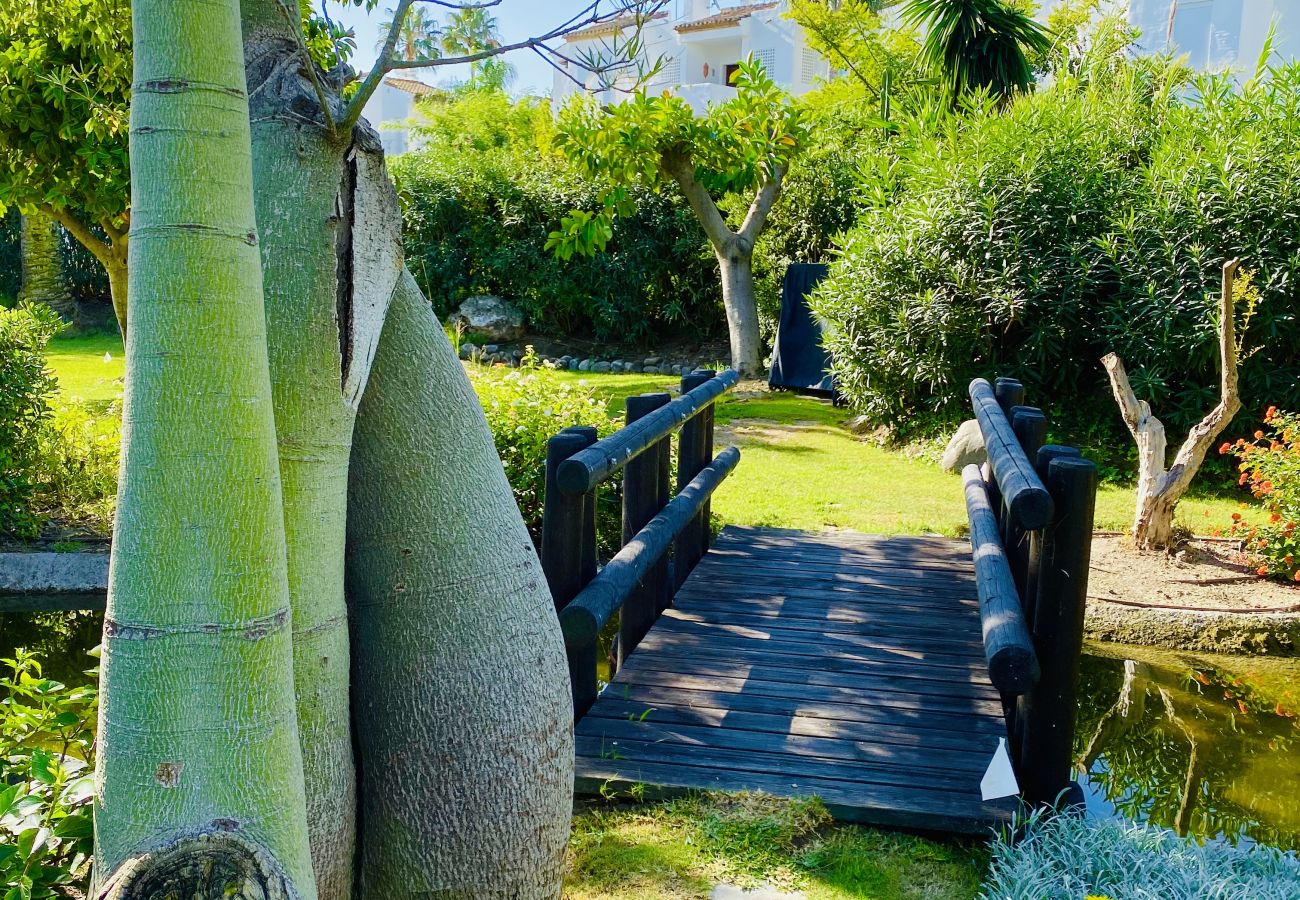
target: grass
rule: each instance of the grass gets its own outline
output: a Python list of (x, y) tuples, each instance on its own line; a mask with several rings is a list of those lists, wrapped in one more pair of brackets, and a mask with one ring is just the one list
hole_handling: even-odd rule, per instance
[(125, 360), (121, 338), (115, 334), (97, 334), (71, 337), (56, 337), (48, 344), (47, 361), (57, 376), (62, 394), (69, 399), (76, 398), (93, 403), (111, 401), (121, 392), (125, 368)]
[(1202, 845), (1160, 828), (1067, 816), (1033, 821), (1026, 838), (1013, 844), (1001, 840), (994, 842), (991, 872), (984, 896), (992, 900), (1007, 898), (1034, 898), (1038, 900), (1075, 900), (1086, 896), (1111, 900), (1148, 900), (1154, 898), (1222, 898), (1226, 900), (1292, 900), (1300, 895), (1300, 859), (1270, 848), (1211, 841)]
[(748, 889), (763, 886), (798, 893), (809, 900), (969, 900), (977, 895), (988, 856), (982, 844), (942, 843), (917, 837), (835, 824), (818, 801), (785, 801), (759, 795), (703, 795), (653, 804), (625, 806), (597, 802), (581, 806), (574, 818), (564, 896), (573, 900), (600, 900), (631, 897), (661, 900), (708, 897), (714, 885), (725, 883)]
[[(931, 462), (883, 449), (854, 435), (844, 426), (850, 414), (823, 401), (792, 394), (744, 390), (728, 395), (717, 407), (716, 422), (725, 428), (723, 436), (742, 448), (743, 462), (718, 491), (712, 508), (727, 523), (815, 530), (838, 528), (874, 533), (965, 533), (966, 517), (960, 480)], [(53, 339), (48, 356), (64, 395), (96, 403), (111, 400), (120, 392), (125, 360), (118, 335), (93, 335)], [(609, 404), (610, 415), (622, 418), (625, 397), (638, 393), (669, 390), (679, 382), (675, 377), (629, 373), (607, 374), (559, 372), (564, 380), (585, 381)], [(1198, 534), (1229, 526), (1233, 512), (1244, 512), (1240, 501), (1195, 490), (1179, 504), (1178, 521)], [(1132, 522), (1133, 488), (1107, 484), (1099, 491), (1096, 524), (1101, 529), (1122, 530)]]
[[(876, 533), (915, 533), (964, 534), (967, 516), (959, 477), (943, 471), (933, 462), (884, 449), (851, 433), (844, 425), (852, 415), (823, 401), (792, 393), (741, 390), (728, 395), (717, 407), (716, 423), (724, 429), (719, 441), (729, 440), (741, 447), (742, 463), (715, 495), (713, 509), (723, 521), (733, 524), (819, 530), (830, 528)], [(623, 398), (631, 394), (666, 390), (677, 383), (670, 377), (634, 374), (596, 375), (563, 371), (564, 379), (586, 380), (600, 396), (610, 401), (611, 414), (622, 416)], [(1239, 501), (1195, 490), (1179, 504), (1178, 521), (1198, 534), (1230, 526), (1233, 512), (1244, 512)], [(1122, 530), (1132, 523), (1134, 496), (1132, 487), (1106, 484), (1098, 493), (1096, 524), (1099, 529)]]

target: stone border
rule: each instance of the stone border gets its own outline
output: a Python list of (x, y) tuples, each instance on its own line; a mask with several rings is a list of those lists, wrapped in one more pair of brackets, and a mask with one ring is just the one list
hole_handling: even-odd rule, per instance
[(109, 554), (105, 552), (40, 552), (0, 552), (0, 594), (59, 593), (102, 593), (107, 589)]
[[(714, 360), (698, 360), (693, 362), (681, 360), (670, 361), (658, 356), (648, 357), (642, 360), (610, 359), (566, 355), (558, 357), (538, 357), (541, 363), (556, 369), (597, 373), (638, 373), (668, 375), (686, 375), (698, 368), (709, 368), (726, 365)], [(520, 365), (525, 351), (518, 349), (502, 349), (499, 345), (489, 344), (481, 346), (465, 343), (460, 348), (460, 359), (487, 365), (503, 365), (514, 368)]]
[(1170, 649), (1290, 657), (1300, 656), (1300, 613), (1259, 613), (1203, 612), (1164, 608), (1136, 607), (1089, 599), (1085, 622), (1085, 634), (1088, 639), (1135, 645), (1156, 646)]

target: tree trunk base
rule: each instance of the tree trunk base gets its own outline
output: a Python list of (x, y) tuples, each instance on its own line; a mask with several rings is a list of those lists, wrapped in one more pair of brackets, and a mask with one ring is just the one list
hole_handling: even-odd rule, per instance
[(185, 837), (158, 851), (131, 858), (120, 865), (96, 896), (96, 900), (243, 900), (293, 900), (299, 895), (292, 888), (283, 872), (266, 851), (229, 830), (215, 830), (195, 837)]

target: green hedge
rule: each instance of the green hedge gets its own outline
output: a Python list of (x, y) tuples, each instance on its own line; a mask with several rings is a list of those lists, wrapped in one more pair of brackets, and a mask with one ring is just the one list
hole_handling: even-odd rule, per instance
[(547, 236), (572, 208), (596, 208), (597, 191), (562, 164), (540, 153), (480, 152), (439, 147), (395, 158), (391, 165), (403, 202), (407, 264), (441, 316), (445, 316), (467, 297), (481, 292), (500, 296), (519, 304), (533, 328), (542, 333), (570, 336), (588, 335), (605, 340), (641, 340), (672, 333), (708, 338), (725, 332), (715, 260), (689, 208), (679, 198), (643, 193), (636, 197), (640, 209), (633, 218), (618, 221), (608, 251), (589, 259), (558, 260), (545, 247)]
[(1216, 331), (1211, 318), (1225, 257), (1241, 256), (1263, 298), (1244, 341), (1256, 351), (1244, 364), (1242, 386), (1247, 415), (1257, 415), (1270, 403), (1295, 409), (1300, 397), (1300, 66), (1279, 69), (1266, 84), (1236, 92), (1221, 78), (1188, 83), (1162, 62), (1136, 62), (1086, 84), (1071, 79), (1017, 100), (1004, 112), (989, 110), (899, 137), (909, 149), (879, 177), (878, 194), (889, 197), (862, 215), (814, 305), (831, 323), (840, 386), (852, 403), (881, 423), (923, 429), (963, 415), (966, 383), (977, 375), (1016, 374), (1028, 383), (1034, 400), (1067, 414), (1082, 429), (1121, 430), (1099, 358), (1111, 350), (1123, 356), (1138, 391), (1175, 430), (1188, 425), (1214, 404), (1218, 384)]

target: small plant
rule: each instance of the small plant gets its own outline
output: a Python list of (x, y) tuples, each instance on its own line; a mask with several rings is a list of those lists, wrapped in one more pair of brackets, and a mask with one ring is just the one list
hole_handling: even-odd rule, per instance
[(1260, 576), (1300, 582), (1300, 415), (1270, 408), (1264, 417), (1268, 431), (1256, 431), (1252, 440), (1240, 439), (1234, 443), (1223, 443), (1219, 453), (1235, 455), (1239, 461), (1239, 484), (1247, 486), (1269, 514), (1269, 522), (1258, 525), (1247, 524), (1240, 514), (1234, 514), (1230, 534), (1243, 538)]
[(33, 505), (42, 516), (92, 526), (96, 532), (107, 533), (111, 530), (116, 497), (120, 452), (121, 399), (112, 402), (101, 412), (82, 402), (72, 401), (55, 408), (37, 435), (36, 454), (32, 467)]
[(0, 887), (6, 900), (41, 900), (86, 895), (92, 849), (93, 729), (97, 699), (93, 686), (71, 688), (43, 676), (40, 664), (33, 654), (19, 648), (11, 659), (0, 660), (10, 673), (0, 677), (0, 791)]

